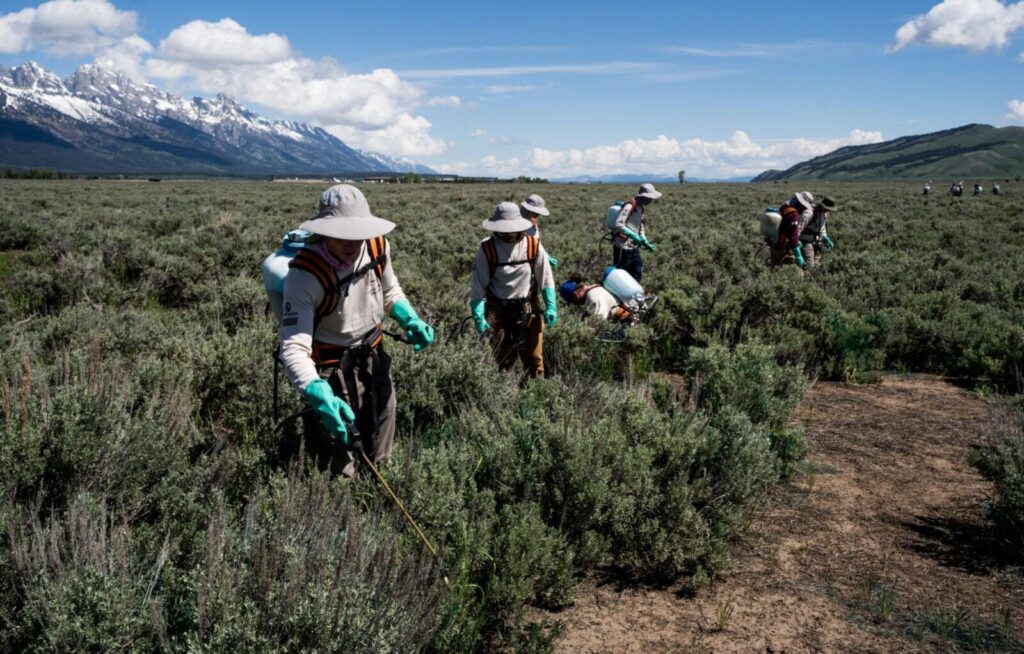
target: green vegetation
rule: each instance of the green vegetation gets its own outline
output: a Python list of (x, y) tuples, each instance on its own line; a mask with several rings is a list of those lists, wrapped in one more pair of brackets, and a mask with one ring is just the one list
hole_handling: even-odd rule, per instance
[[(399, 406), (396, 455), (383, 472), (443, 554), (450, 587), (440, 581), (440, 572), (372, 479), (328, 480), (291, 453), (298, 441), (294, 424), (274, 431), (270, 359), (277, 327), (266, 314), (258, 265), (284, 232), (311, 214), (319, 189), (299, 185), (235, 182), (30, 182), (0, 182), (0, 490), (0, 650), (40, 652), (99, 649), (142, 651), (470, 651), (502, 646), (541, 650), (558, 625), (530, 624), (527, 608), (568, 606), (581, 577), (597, 573), (638, 580), (705, 582), (727, 559), (727, 546), (772, 483), (799, 470), (807, 444), (788, 420), (812, 376), (862, 381), (885, 368), (949, 373), (1009, 393), (1021, 392), (1024, 235), (1014, 188), (1002, 198), (921, 199), (915, 187), (831, 185), (821, 189), (841, 202), (831, 231), (838, 247), (812, 279), (764, 266), (755, 234), (757, 213), (793, 190), (773, 185), (705, 185), (672, 188), (650, 213), (649, 233), (660, 249), (646, 258), (645, 287), (661, 296), (656, 312), (619, 345), (598, 340), (602, 327), (567, 307), (545, 343), (551, 377), (521, 385), (517, 376), (498, 372), (466, 323), (469, 268), (485, 218), (496, 203), (535, 191), (526, 185), (375, 185), (366, 188), (374, 212), (400, 224), (392, 239), (395, 267), (410, 298), (438, 329), (438, 344), (418, 354), (389, 342)], [(554, 215), (544, 222), (544, 239), (565, 278), (577, 270), (594, 278), (610, 257), (600, 240), (605, 207), (633, 187), (551, 185), (542, 191)], [(285, 414), (301, 408), (296, 394), (285, 388)]]
[(948, 130), (921, 135), (903, 137), (877, 144), (844, 147), (832, 152), (795, 165), (785, 171), (769, 170), (755, 178), (755, 182), (813, 180), (851, 181), (874, 180), (934, 180), (938, 186), (933, 191), (944, 192), (943, 182), (954, 180), (1017, 179), (1024, 168), (1024, 127), (997, 128), (987, 125), (972, 124)]

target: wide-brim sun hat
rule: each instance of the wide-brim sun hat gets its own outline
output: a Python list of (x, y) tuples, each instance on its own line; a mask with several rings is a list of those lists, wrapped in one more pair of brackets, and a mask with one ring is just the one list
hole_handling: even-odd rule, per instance
[(319, 212), (298, 227), (321, 236), (346, 240), (366, 240), (382, 236), (390, 232), (396, 227), (395, 223), (375, 216), (371, 213), (367, 200), (361, 191), (355, 187), (347, 184), (339, 184), (326, 189), (319, 198)]
[(819, 203), (821, 207), (825, 210), (831, 212), (836, 210), (837, 204), (835, 200), (829, 196), (824, 196)]
[(532, 194), (520, 203), (520, 207), (527, 211), (544, 216), (550, 216), (550, 211), (545, 207), (545, 202), (542, 197), (536, 194)]
[(640, 186), (636, 196), (652, 199), (659, 199), (663, 194), (655, 189), (654, 185), (650, 183), (645, 183)]
[(497, 205), (490, 218), (482, 222), (483, 228), (491, 232), (504, 233), (512, 233), (525, 231), (533, 227), (533, 223), (528, 219), (522, 216), (519, 205), (512, 202), (503, 202)]
[(813, 195), (809, 192), (796, 192), (794, 196), (798, 203), (802, 205), (806, 209), (812, 209), (814, 206), (814, 199)]

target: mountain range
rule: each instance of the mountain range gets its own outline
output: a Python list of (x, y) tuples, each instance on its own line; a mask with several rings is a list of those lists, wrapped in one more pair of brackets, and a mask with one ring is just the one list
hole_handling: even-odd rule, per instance
[(806, 180), (815, 179), (839, 181), (882, 180), (905, 180), (992, 179), (1020, 175), (1024, 170), (1024, 127), (995, 127), (978, 123), (923, 135), (907, 136), (876, 144), (844, 147), (827, 154), (795, 165), (785, 171), (769, 170), (753, 178), (753, 182)]
[(32, 61), (10, 69), (0, 66), (0, 167), (47, 168), (76, 173), (121, 174), (285, 175), (396, 172), (436, 173), (432, 169), (408, 160), (354, 149), (321, 128), (300, 122), (266, 119), (223, 93), (211, 99), (196, 97), (189, 101), (95, 64), (83, 65), (64, 80)]

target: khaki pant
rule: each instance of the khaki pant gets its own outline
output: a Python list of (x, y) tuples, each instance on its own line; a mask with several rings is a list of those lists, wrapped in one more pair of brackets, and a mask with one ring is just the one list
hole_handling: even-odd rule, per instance
[(525, 309), (520, 303), (510, 303), (502, 305), (492, 301), (487, 301), (487, 319), (494, 330), (493, 349), (496, 361), (500, 369), (505, 370), (510, 369), (515, 363), (517, 355), (529, 377), (544, 377), (543, 346), (543, 337), (544, 325), (542, 313), (536, 305), (527, 303)]
[[(356, 414), (356, 421), (364, 451), (375, 465), (389, 458), (394, 439), (396, 404), (390, 372), (390, 357), (384, 352), (383, 347), (378, 347), (375, 353), (364, 350), (345, 359), (338, 365), (320, 368), (320, 378), (327, 380), (336, 396), (347, 402)], [(317, 413), (305, 415), (304, 426), (304, 438), (307, 452), (313, 456), (319, 469), (350, 477), (355, 473), (355, 461), (353, 454), (342, 442), (328, 435), (321, 425)], [(350, 443), (354, 437), (350, 432)]]
[(822, 245), (818, 243), (808, 242), (801, 242), (801, 250), (807, 267), (815, 267), (819, 265)]

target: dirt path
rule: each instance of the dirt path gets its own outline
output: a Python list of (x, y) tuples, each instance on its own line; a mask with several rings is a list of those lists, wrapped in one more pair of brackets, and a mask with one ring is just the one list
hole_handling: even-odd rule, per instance
[(733, 566), (694, 598), (670, 590), (626, 589), (592, 584), (580, 589), (578, 605), (558, 616), (566, 625), (556, 645), (557, 651), (577, 653), (634, 652), (889, 652), (1018, 651), (1024, 641), (1024, 579), (1019, 572), (1004, 571), (981, 546), (982, 503), (989, 486), (965, 460), (969, 446), (981, 443), (992, 409), (976, 397), (935, 378), (889, 376), (879, 385), (816, 384), (800, 408), (796, 419), (805, 425), (812, 448), (808, 469), (771, 498), (746, 536), (734, 549)]

